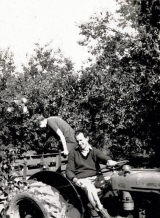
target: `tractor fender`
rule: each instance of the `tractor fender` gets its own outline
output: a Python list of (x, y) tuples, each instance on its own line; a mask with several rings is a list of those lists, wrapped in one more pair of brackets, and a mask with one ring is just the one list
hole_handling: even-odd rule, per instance
[(69, 203), (74, 205), (81, 213), (82, 214), (84, 213), (84, 209), (81, 197), (74, 186), (73, 185), (65, 176), (60, 173), (48, 170), (44, 170), (46, 171), (41, 171), (34, 174), (30, 177), (29, 176), (28, 180), (34, 180), (45, 183), (46, 184), (57, 189), (66, 201), (69, 201)]

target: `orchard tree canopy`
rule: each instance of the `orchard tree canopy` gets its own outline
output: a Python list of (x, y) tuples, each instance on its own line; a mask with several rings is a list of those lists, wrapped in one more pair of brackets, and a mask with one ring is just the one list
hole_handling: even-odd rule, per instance
[[(159, 142), (159, 125), (160, 115), (159, 111), (160, 103), (160, 74), (159, 70), (160, 62), (160, 39), (159, 28), (152, 25), (151, 20), (151, 12), (152, 8), (149, 2), (145, 6), (145, 12), (141, 10), (144, 9), (144, 1), (118, 1), (120, 6), (117, 12), (117, 16), (112, 15), (107, 12), (100, 15), (94, 15), (90, 21), (91, 22), (79, 25), (81, 33), (84, 37), (84, 41), (78, 42), (83, 46), (88, 46), (88, 51), (95, 56), (96, 62), (90, 68), (83, 72), (82, 78), (88, 88), (84, 93), (88, 93), (86, 97), (88, 106), (91, 105), (93, 111), (90, 115), (94, 128), (97, 133), (94, 136), (104, 140), (104, 147), (107, 143), (112, 145), (112, 149), (115, 155), (121, 154), (130, 156), (135, 155), (139, 152), (141, 153), (145, 151), (151, 152), (156, 150)], [(95, 108), (95, 102), (97, 102), (97, 108)], [(91, 81), (89, 86), (88, 81)]]
[(110, 150), (110, 154), (114, 159), (125, 158), (131, 159), (136, 156), (141, 156), (146, 154), (151, 157), (159, 153), (159, 147), (160, 140), (159, 136), (160, 122), (160, 74), (159, 70), (160, 62), (160, 35), (158, 15), (155, 17), (153, 11), (158, 10), (157, 1), (144, 0), (117, 0), (118, 8), (116, 14), (111, 14), (107, 11), (99, 14), (94, 14), (88, 22), (79, 25), (79, 29), (80, 33), (83, 37), (79, 44), (87, 47), (89, 52), (93, 58), (88, 59), (90, 66), (78, 72), (74, 72), (74, 66), (71, 60), (63, 56), (60, 50), (56, 51), (49, 47), (49, 43), (44, 46), (35, 45), (34, 53), (29, 59), (29, 63), (23, 66), (23, 73), (19, 74), (14, 74), (14, 57), (8, 52), (2, 52), (0, 57), (3, 61), (1, 68), (1, 106), (0, 110), (2, 123), (0, 131), (1, 139), (1, 143), (5, 146), (11, 145), (14, 147), (22, 148), (39, 152), (47, 152), (53, 150), (56, 142), (52, 140), (46, 140), (46, 131), (41, 131), (34, 121), (37, 114), (41, 114), (46, 117), (56, 114), (60, 116), (70, 124), (73, 128), (84, 127), (89, 131), (92, 144), (101, 149), (106, 153)]

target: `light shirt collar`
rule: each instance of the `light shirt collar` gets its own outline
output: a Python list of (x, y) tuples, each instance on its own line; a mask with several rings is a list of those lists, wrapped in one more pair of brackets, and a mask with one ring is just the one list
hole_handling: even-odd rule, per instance
[(81, 150), (80, 148), (80, 152), (85, 156), (87, 156), (90, 150), (92, 150), (92, 149), (91, 145), (88, 144), (85, 149)]

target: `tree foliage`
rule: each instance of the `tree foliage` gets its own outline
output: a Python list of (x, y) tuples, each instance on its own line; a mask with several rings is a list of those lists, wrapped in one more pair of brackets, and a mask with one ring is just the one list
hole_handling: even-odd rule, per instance
[[(144, 1), (119, 1), (120, 7), (118, 11), (119, 20), (116, 20), (116, 28), (110, 27), (109, 21), (115, 18), (107, 13), (100, 16), (94, 15), (89, 23), (80, 25), (81, 33), (86, 38), (79, 43), (84, 46), (88, 46), (89, 52), (96, 56), (96, 62), (90, 69), (83, 73), (84, 81), (88, 82), (86, 78), (90, 78), (90, 86), (86, 92), (88, 100), (87, 104), (92, 106), (93, 112), (89, 114), (97, 132), (97, 141), (100, 135), (101, 145), (105, 146), (107, 141), (109, 145), (112, 145), (112, 151), (114, 155), (132, 156), (147, 150), (151, 153), (157, 147), (156, 143), (159, 142), (158, 130), (159, 128), (159, 96), (160, 92), (159, 87), (159, 76), (160, 54), (159, 49), (160, 41), (158, 28), (152, 25), (151, 20), (151, 8), (149, 4), (146, 4), (146, 11), (142, 11)], [(93, 47), (93, 39), (97, 43)], [(93, 105), (97, 104), (97, 108)], [(94, 85), (91, 85), (93, 80)]]
[[(79, 72), (75, 72), (73, 64), (71, 60), (63, 56), (60, 50), (54, 51), (49, 45), (41, 46), (36, 43), (34, 53), (30, 58), (28, 64), (24, 65), (22, 74), (13, 74), (14, 70), (13, 56), (8, 51), (0, 56), (3, 61), (11, 60), (2, 66), (1, 83), (1, 97), (0, 101), (1, 125), (0, 133), (1, 137), (1, 144), (8, 146), (9, 144), (16, 148), (36, 150), (36, 152), (48, 152), (54, 149), (56, 142), (51, 140), (46, 141), (46, 131), (40, 130), (34, 118), (39, 114), (43, 114), (46, 117), (57, 114), (69, 123), (73, 128), (84, 127), (88, 130), (91, 136), (91, 143), (105, 152), (109, 149), (111, 150), (111, 155), (114, 159), (125, 158), (130, 159), (138, 154), (142, 155), (146, 152), (150, 155), (158, 152), (160, 116), (160, 76), (159, 72), (160, 58), (160, 41), (159, 26), (153, 23), (153, 4), (148, 0), (144, 4), (143, 0), (132, 1), (128, 0), (123, 1), (117, 0), (119, 7), (115, 16), (107, 12), (99, 15), (95, 14), (91, 17), (90, 21), (79, 25), (80, 33), (84, 38), (78, 43), (88, 48), (88, 52), (92, 54), (94, 61), (90, 59), (91, 65)], [(2, 56), (6, 54), (7, 59)]]
[[(2, 143), (7, 144), (5, 145), (11, 144), (15, 147), (19, 148), (23, 148), (27, 150), (32, 148), (39, 152), (44, 152), (44, 149), (46, 141), (46, 132), (44, 131), (42, 132), (34, 121), (35, 114), (42, 114), (46, 117), (60, 113), (67, 110), (67, 104), (65, 104), (65, 99), (71, 93), (74, 88), (74, 81), (76, 77), (73, 73), (73, 65), (70, 59), (64, 57), (59, 49), (57, 52), (47, 48), (47, 44), (43, 49), (40, 45), (36, 44), (35, 47), (35, 53), (30, 59), (27, 65), (23, 67), (25, 72), (17, 75), (10, 76), (7, 80), (5, 88), (1, 92), (1, 119), (2, 123), (1, 128), (1, 137)], [(72, 99), (72, 96), (68, 97)], [(49, 144), (48, 147), (49, 150)]]

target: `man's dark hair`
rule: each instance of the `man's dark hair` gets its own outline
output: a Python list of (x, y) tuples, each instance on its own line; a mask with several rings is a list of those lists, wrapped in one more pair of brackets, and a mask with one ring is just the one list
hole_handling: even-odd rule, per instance
[(75, 136), (79, 135), (81, 132), (83, 134), (85, 138), (88, 137), (89, 137), (89, 133), (84, 129), (80, 128), (82, 129), (79, 129), (75, 130)]
[(39, 114), (34, 114), (36, 115), (33, 115), (31, 119), (32, 121), (33, 122), (38, 125), (39, 125), (41, 121), (45, 119), (43, 115)]

